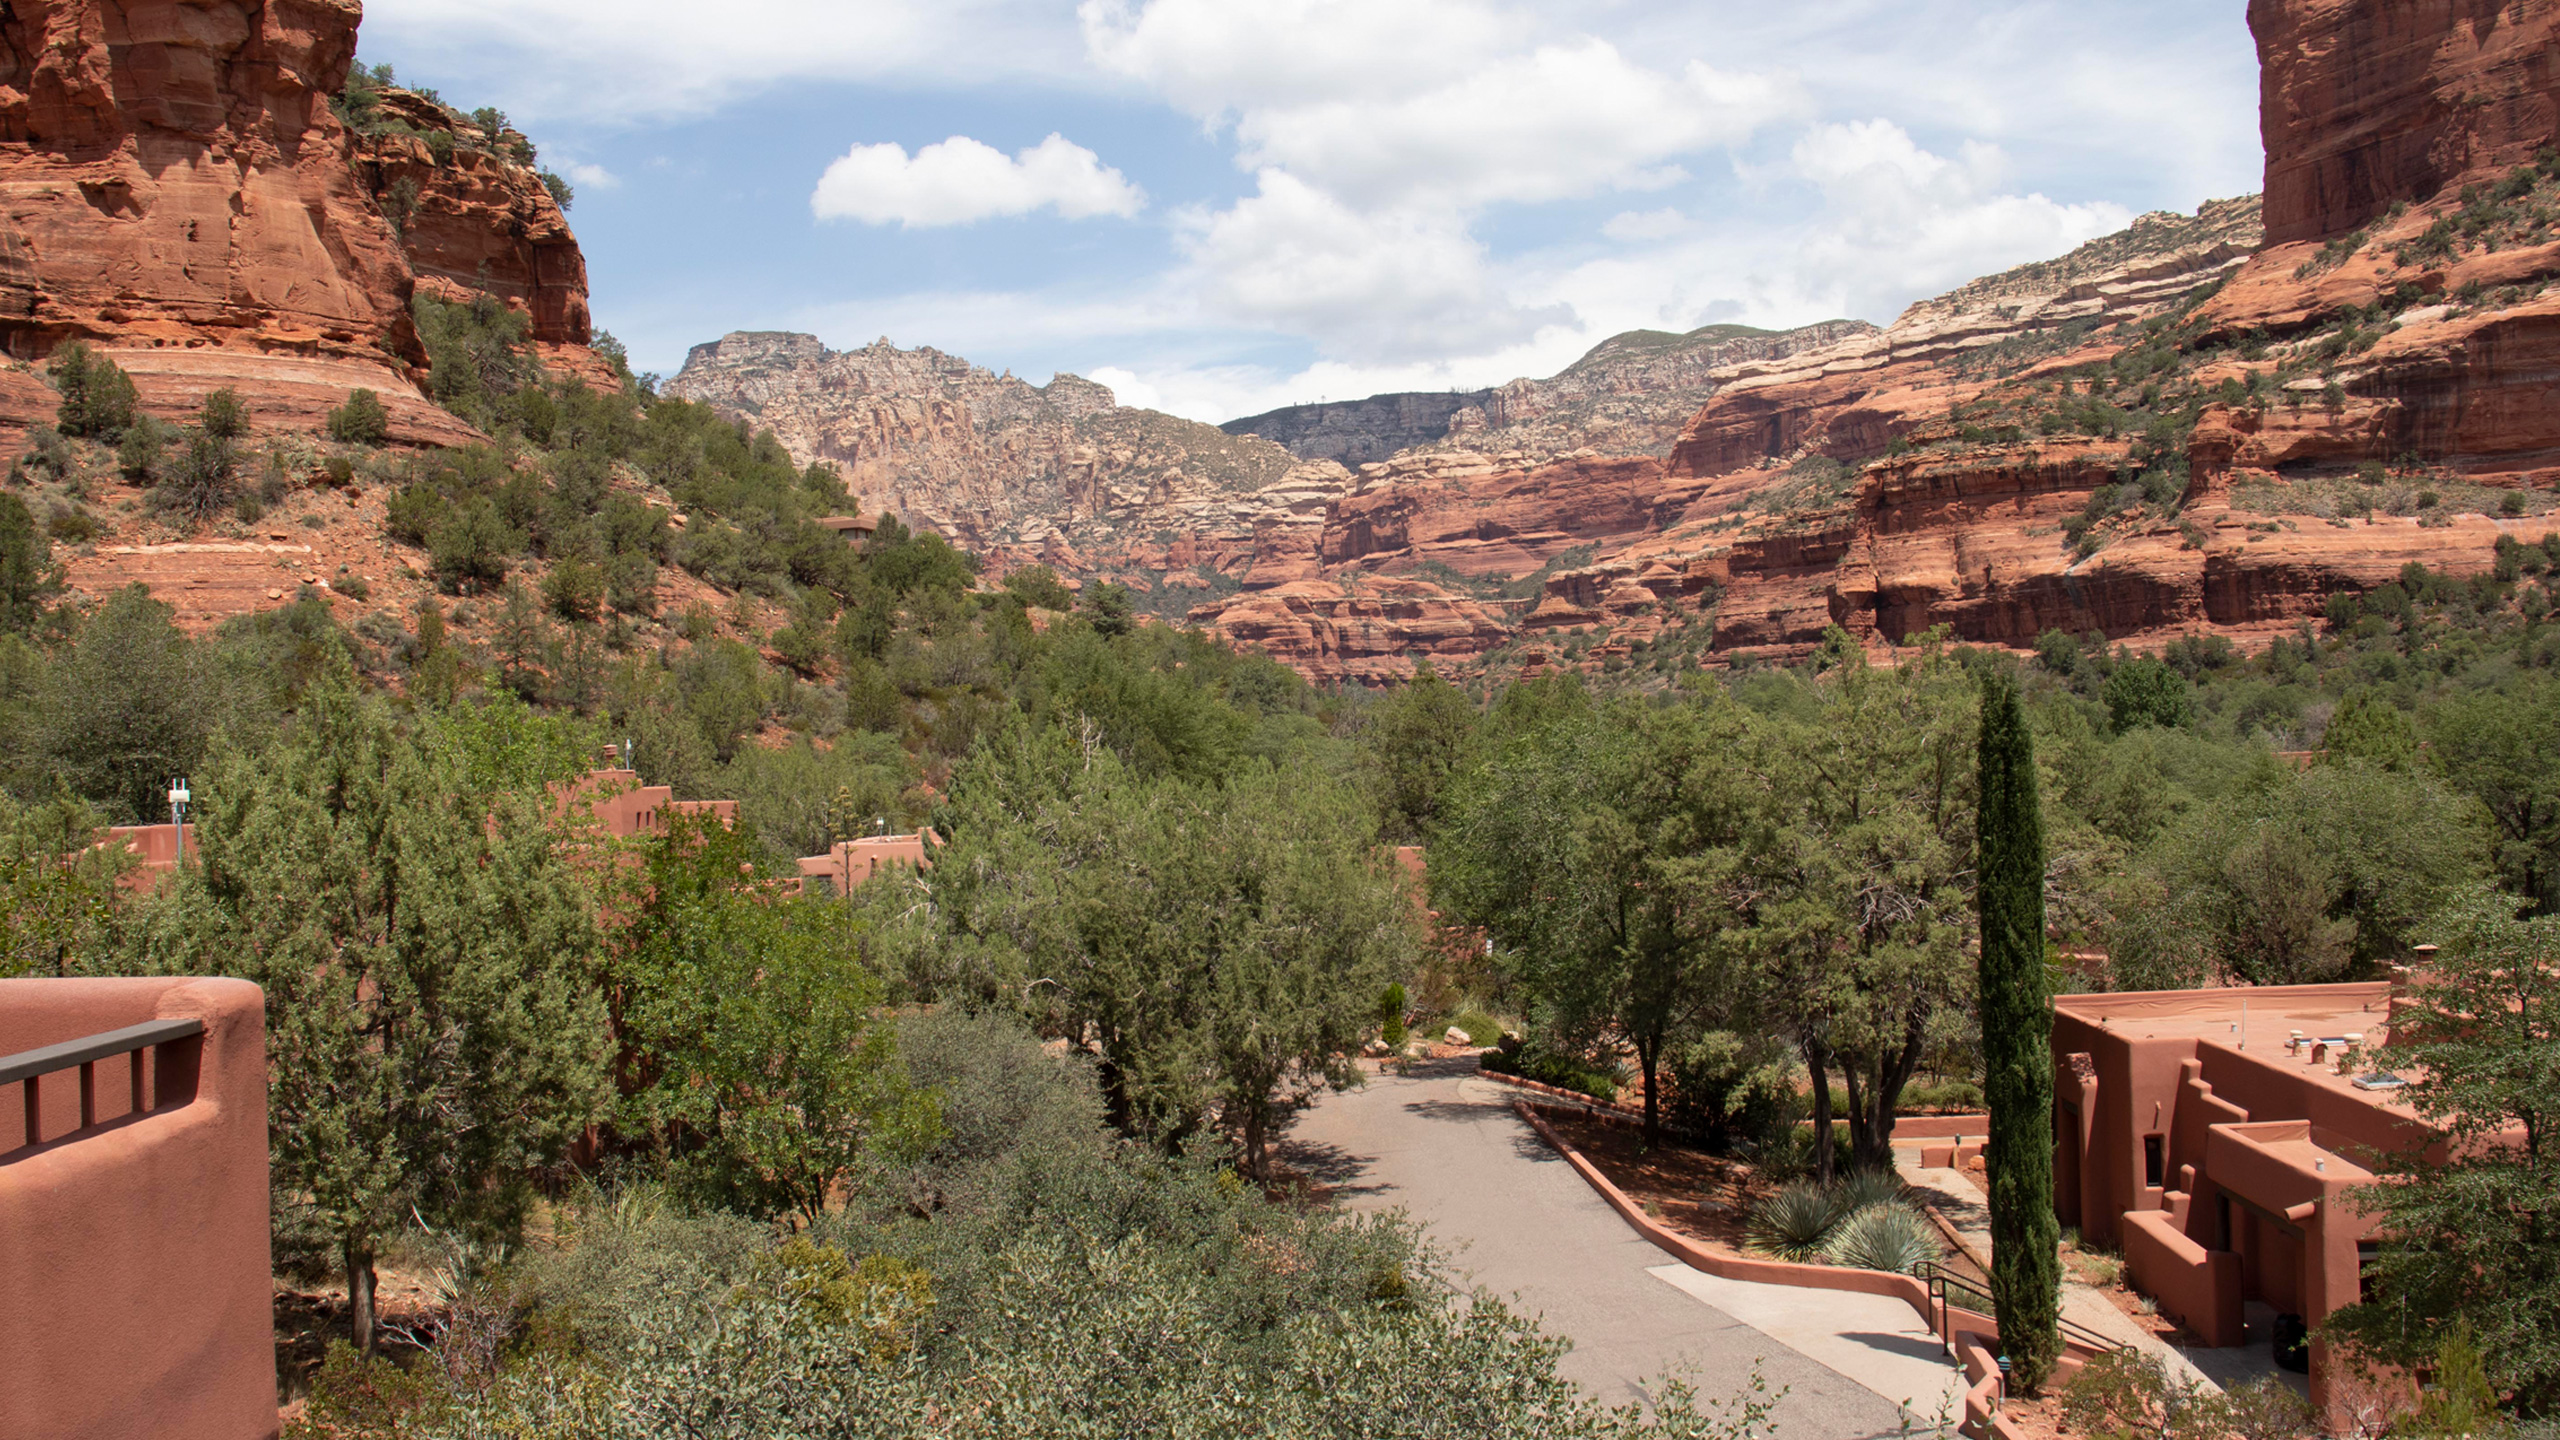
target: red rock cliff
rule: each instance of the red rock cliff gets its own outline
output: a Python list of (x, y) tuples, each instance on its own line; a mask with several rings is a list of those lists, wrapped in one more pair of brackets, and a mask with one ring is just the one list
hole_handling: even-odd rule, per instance
[(375, 113), (385, 124), (360, 138), (356, 162), (371, 194), (397, 228), (399, 240), (420, 283), (453, 296), (486, 290), (529, 315), (532, 338), (546, 345), (587, 345), (592, 338), (586, 266), (566, 216), (536, 171), (523, 158), (533, 153), (522, 135), (508, 129), (492, 135), (416, 92), (386, 88), (375, 102)]
[(2513, 166), (2553, 141), (2560, 125), (2560, 7), (2543, 0), (2252, 0), (2247, 11), (2262, 63), (2261, 127), (2266, 153), (2265, 226), (2269, 245), (2323, 239), (2353, 231), (2400, 200), (2420, 201), (2459, 179)]
[[(471, 432), (419, 398), (409, 369), (424, 359), (407, 314), (412, 277), (393, 234), (348, 163), (347, 137), (327, 102), (346, 74), (362, 9), (354, 0), (136, 0), (18, 0), (0, 12), (0, 350), (25, 362), (77, 337), (114, 349), (151, 409), (181, 414), (219, 385), (238, 389), (260, 424), (310, 429), (355, 386), (377, 389), (392, 408), (397, 438), (429, 442), (467, 438)], [(16, 429), (51, 416), (50, 394), (21, 369), (0, 386), (0, 424)]]

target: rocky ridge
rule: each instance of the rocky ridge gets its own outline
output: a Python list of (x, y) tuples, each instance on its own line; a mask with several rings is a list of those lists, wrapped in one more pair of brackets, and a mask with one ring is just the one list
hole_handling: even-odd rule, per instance
[(1612, 455), (1667, 454), (1689, 416), (1719, 387), (1719, 371), (1752, 361), (1776, 362), (1797, 354), (1879, 333), (1864, 321), (1834, 320), (1782, 332), (1715, 324), (1689, 332), (1631, 331), (1609, 338), (1552, 378), (1517, 378), (1501, 386), (1467, 392), (1412, 392), (1289, 407), (1223, 424), (1225, 431), (1275, 440), (1303, 458), (1329, 459), (1353, 467), (1386, 461), (1413, 449), (1553, 458), (1586, 449)]
[(1001, 566), (1039, 561), (1073, 572), (1244, 566), (1261, 545), (1285, 551), (1284, 534), (1321, 524), (1324, 504), (1350, 477), (1338, 464), (1301, 461), (1276, 444), (1148, 410), (1119, 406), (1109, 388), (1066, 373), (1039, 387), (932, 349), (901, 350), (885, 339), (846, 353), (828, 350), (812, 335), (740, 331), (693, 349), (666, 393), (708, 404), (773, 431), (798, 463), (834, 463), (864, 498), (982, 552)]

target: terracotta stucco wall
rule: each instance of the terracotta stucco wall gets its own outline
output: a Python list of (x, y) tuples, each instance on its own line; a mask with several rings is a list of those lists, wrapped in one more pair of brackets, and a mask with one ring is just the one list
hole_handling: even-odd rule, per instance
[(16, 980), (0, 980), (0, 1054), (11, 1054), (159, 1019), (201, 1019), (203, 1037), (166, 1048), (145, 1079), (170, 1101), (133, 1115), (126, 1060), (96, 1063), (96, 1124), (80, 1130), (77, 1070), (40, 1082), (42, 1140), (26, 1144), (21, 1084), (0, 1085), (0, 1401), (0, 1435), (58, 1440), (261, 1440), (278, 1434), (272, 1336), (262, 994), (248, 982), (222, 979)]

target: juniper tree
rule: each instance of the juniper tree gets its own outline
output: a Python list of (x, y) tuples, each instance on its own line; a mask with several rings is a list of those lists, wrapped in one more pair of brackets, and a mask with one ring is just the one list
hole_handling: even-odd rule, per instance
[(356, 1346), (369, 1353), (374, 1341), (374, 1265), (384, 1241), (415, 1216), (436, 1227), (505, 1235), (519, 1224), (533, 1171), (556, 1161), (604, 1102), (604, 1013), (586, 974), (598, 949), (592, 903), (569, 857), (546, 785), (560, 765), (511, 762), (509, 756), (574, 754), (569, 746), (523, 747), (507, 737), (522, 709), (500, 701), (498, 723), (452, 713), (432, 718), (417, 737), (395, 732), (383, 708), (360, 697), (344, 664), (314, 687), (292, 738), (260, 754), (227, 747), (196, 786), (200, 860), (157, 896), (138, 928), (144, 969), (246, 977), (265, 989), (271, 1165), (282, 1225), (326, 1234), (347, 1277)]
[(2058, 1223), (2053, 1205), (2051, 1009), (2045, 967), (2044, 888), (2045, 853), (2035, 761), (2013, 676), (1995, 672), (1983, 681), (1977, 755), (1977, 906), (1980, 929), (1978, 991), (1990, 1131), (1985, 1153), (1993, 1243), (1992, 1296), (2013, 1381), (2032, 1394), (2050, 1374), (2058, 1351)]

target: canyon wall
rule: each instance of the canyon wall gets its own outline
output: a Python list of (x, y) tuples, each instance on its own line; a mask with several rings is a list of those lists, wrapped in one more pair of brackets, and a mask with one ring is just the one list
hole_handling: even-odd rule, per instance
[(2560, 13), (2548, 0), (2251, 0), (2247, 13), (2262, 65), (2261, 131), (2266, 153), (2265, 222), (2269, 244), (2281, 245), (2344, 235), (2387, 211), (2394, 202), (2424, 200), (2459, 182), (2524, 162), (2560, 135), (2560, 55), (2554, 52)]
[(0, 426), (14, 433), (51, 418), (53, 397), (31, 370), (60, 343), (77, 338), (111, 349), (133, 375), (146, 407), (170, 417), (190, 412), (213, 387), (237, 388), (260, 425), (311, 429), (356, 386), (376, 389), (391, 407), (397, 438), (431, 444), (468, 438), (471, 432), (419, 397), (412, 370), (424, 360), (408, 315), (409, 269), (396, 238), (348, 164), (347, 136), (327, 102), (345, 78), (361, 8), (352, 0), (213, 0), (209, 3), (20, 0), (0, 13), (0, 342), (12, 364), (0, 381)]

